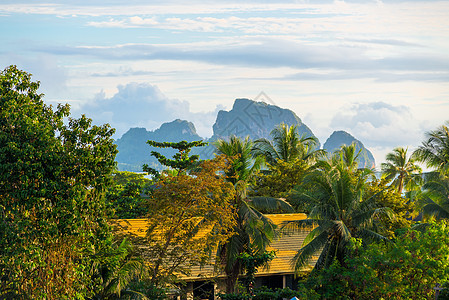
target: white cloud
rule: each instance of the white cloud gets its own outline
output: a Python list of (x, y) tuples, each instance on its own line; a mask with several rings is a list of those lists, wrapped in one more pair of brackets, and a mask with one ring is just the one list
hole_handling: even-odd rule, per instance
[(179, 118), (193, 122), (196, 126), (197, 132), (200, 136), (206, 137), (212, 135), (212, 127), (218, 110), (223, 107), (217, 106), (215, 111), (205, 112), (191, 112), (189, 102), (169, 98), (160, 91), (158, 87), (145, 83), (128, 83), (130, 84), (118, 86), (118, 92), (111, 97), (107, 98), (103, 92), (98, 93), (94, 99), (78, 108), (74, 113), (76, 115), (82, 112), (93, 119), (96, 124), (109, 123), (112, 127), (116, 128), (116, 137), (120, 137), (124, 133), (131, 127), (143, 127), (150, 131), (160, 127), (162, 123), (172, 121)]
[(129, 28), (130, 26), (123, 20), (118, 20), (110, 19), (107, 21), (92, 21), (87, 23), (88, 26), (106, 28)]
[(371, 102), (369, 103), (358, 103), (342, 108), (332, 119), (330, 126), (336, 129), (342, 129), (348, 131), (363, 142), (366, 146), (389, 147), (392, 149), (398, 146), (415, 145), (419, 144), (422, 133), (422, 126), (412, 114), (408, 106), (397, 106), (382, 102)]

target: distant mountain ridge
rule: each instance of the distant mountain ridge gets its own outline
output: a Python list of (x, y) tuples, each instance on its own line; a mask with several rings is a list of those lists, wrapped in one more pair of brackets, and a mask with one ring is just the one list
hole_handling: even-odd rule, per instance
[(365, 147), (362, 142), (357, 139), (350, 134), (344, 131), (334, 131), (324, 144), (323, 147), (328, 153), (332, 153), (337, 150), (343, 145), (347, 145), (348, 146), (355, 142), (356, 146), (356, 152), (360, 151), (358, 159), (358, 168), (374, 168), (375, 164), (375, 160), (373, 154), (367, 149)]
[[(248, 136), (252, 139), (266, 138), (271, 139), (270, 132), (281, 123), (297, 126), (299, 134), (308, 137), (315, 136), (312, 131), (293, 111), (263, 102), (243, 99), (236, 99), (231, 111), (219, 111), (213, 127), (213, 136), (205, 141), (209, 142), (209, 146), (193, 149), (191, 153), (200, 155), (200, 159), (212, 159), (216, 151), (213, 142), (220, 138), (225, 139), (232, 135), (243, 137)], [(144, 128), (132, 128), (116, 141), (118, 152), (116, 159), (119, 170), (133, 171), (137, 172), (142, 171), (142, 165), (146, 163), (150, 166), (157, 169), (161, 168), (156, 159), (151, 156), (151, 151), (155, 150), (166, 156), (170, 157), (176, 152), (171, 149), (157, 149), (148, 145), (146, 141), (151, 140), (162, 142), (176, 142), (184, 140), (189, 142), (204, 139), (197, 134), (194, 124), (188, 121), (178, 119), (171, 122), (162, 124), (160, 128), (153, 131), (148, 131)], [(372, 167), (375, 163), (373, 155), (365, 148), (361, 142), (348, 133), (341, 131), (335, 131), (322, 147), (331, 153), (344, 144), (349, 145), (353, 142), (357, 143), (358, 149), (362, 149), (361, 158), (359, 162), (359, 167)]]
[(128, 131), (119, 139), (115, 142), (119, 151), (116, 157), (116, 160), (118, 164), (118, 169), (122, 171), (131, 171), (138, 172), (142, 171), (142, 165), (145, 164), (156, 168), (160, 165), (155, 158), (151, 156), (151, 151), (156, 150), (162, 154), (170, 157), (177, 152), (173, 150), (164, 148), (160, 149), (149, 146), (146, 142), (150, 140), (161, 142), (167, 141), (172, 142), (178, 142), (184, 140), (189, 142), (204, 139), (197, 134), (194, 123), (178, 119), (171, 122), (162, 124), (160, 128), (153, 131), (148, 131), (144, 128), (132, 128)]

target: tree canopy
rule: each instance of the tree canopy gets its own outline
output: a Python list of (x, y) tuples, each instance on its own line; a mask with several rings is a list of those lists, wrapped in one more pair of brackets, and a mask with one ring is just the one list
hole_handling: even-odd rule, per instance
[(312, 188), (306, 190), (298, 189), (298, 199), (308, 204), (310, 212), (306, 220), (293, 221), (287, 224), (287, 228), (300, 229), (306, 226), (316, 226), (307, 236), (294, 258), (293, 262), (297, 270), (305, 266), (313, 255), (321, 252), (315, 266), (316, 269), (327, 268), (336, 260), (343, 263), (347, 255), (349, 242), (352, 237), (358, 237), (367, 242), (375, 240), (387, 240), (377, 232), (374, 220), (381, 214), (385, 213), (390, 214), (391, 210), (387, 208), (381, 208), (376, 205), (375, 194), (368, 198), (364, 198), (364, 194), (367, 187), (368, 178), (373, 175), (369, 169), (356, 169), (354, 163), (354, 151), (342, 146), (342, 151), (336, 152), (331, 161), (320, 161), (316, 169), (305, 177), (303, 184)]
[(56, 109), (43, 103), (43, 95), (38, 93), (39, 82), (33, 82), (30, 74), (11, 66), (0, 73), (0, 245), (0, 297), (54, 298), (59, 297), (75, 298), (88, 295), (93, 287), (89, 277), (90, 251), (103, 242), (108, 234), (103, 193), (115, 166), (116, 149), (111, 137), (114, 132), (108, 125), (93, 126), (90, 119), (84, 116), (78, 119), (69, 118), (69, 105), (59, 105)]
[(234, 197), (235, 193), (232, 185), (224, 180), (223, 175), (217, 175), (218, 171), (225, 168), (223, 158), (219, 157), (213, 160), (201, 162), (199, 169), (190, 175), (182, 174), (161, 176), (151, 196), (147, 201), (148, 213), (148, 228), (147, 235), (142, 244), (145, 249), (145, 256), (149, 258), (149, 266), (151, 279), (154, 285), (160, 286), (166, 283), (172, 283), (176, 281), (176, 276), (180, 274), (188, 274), (190, 266), (210, 263), (211, 253), (219, 243), (225, 241), (232, 233), (231, 229), (235, 223), (235, 216), (231, 203)]
[(323, 155), (325, 151), (316, 149), (318, 142), (315, 137), (309, 137), (299, 136), (298, 127), (295, 125), (289, 126), (283, 123), (281, 123), (271, 131), (272, 141), (268, 140), (264, 138), (254, 141), (252, 152), (255, 156), (261, 155), (264, 156), (267, 162), (272, 165), (277, 164), (277, 161), (281, 160), (285, 162), (290, 162), (298, 159), (306, 161), (308, 163), (312, 162), (317, 158)]
[(420, 175), (422, 171), (420, 167), (415, 164), (416, 156), (415, 154), (408, 158), (407, 154), (408, 148), (397, 147), (391, 152), (386, 155), (386, 163), (382, 163), (381, 165), (383, 176), (388, 180), (392, 181), (392, 185), (396, 187), (400, 194), (405, 186), (409, 191), (419, 185), (422, 179)]

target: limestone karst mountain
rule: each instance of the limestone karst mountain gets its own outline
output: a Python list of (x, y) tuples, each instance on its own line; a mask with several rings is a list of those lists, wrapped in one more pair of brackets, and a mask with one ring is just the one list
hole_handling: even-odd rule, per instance
[[(210, 146), (193, 149), (191, 154), (199, 154), (201, 159), (208, 159), (214, 157), (215, 147), (211, 144), (219, 138), (226, 138), (232, 135), (243, 137), (248, 136), (252, 139), (265, 138), (271, 139), (270, 132), (281, 123), (298, 126), (299, 134), (309, 137), (314, 135), (310, 128), (306, 125), (300, 119), (293, 111), (263, 102), (246, 99), (236, 99), (231, 111), (220, 111), (213, 126), (213, 136), (206, 140)], [(163, 141), (170, 142), (204, 140), (197, 133), (193, 123), (178, 119), (174, 121), (162, 124), (160, 128), (153, 131), (148, 131), (144, 128), (132, 128), (116, 141), (119, 152), (116, 158), (119, 170), (134, 171), (142, 171), (142, 165), (146, 163), (157, 170), (160, 166), (155, 158), (150, 155), (152, 150), (156, 150), (166, 156), (170, 157), (176, 152), (171, 149), (156, 149), (146, 144), (147, 140)], [(344, 144), (349, 145), (353, 142), (356, 142), (358, 149), (362, 149), (359, 161), (359, 167), (372, 167), (375, 163), (372, 153), (364, 147), (362, 143), (345, 131), (335, 131), (327, 140), (323, 148), (331, 153)]]
[(324, 144), (323, 147), (328, 153), (332, 153), (336, 150), (340, 149), (341, 145), (351, 145), (354, 141), (356, 144), (356, 149), (357, 151), (361, 150), (358, 160), (358, 167), (361, 168), (365, 167), (368, 168), (373, 168), (375, 165), (375, 160), (373, 154), (367, 149), (365, 147), (362, 142), (357, 139), (350, 134), (344, 131), (334, 131)]
[(146, 163), (150, 166), (155, 167), (159, 165), (156, 159), (150, 155), (151, 151), (156, 150), (164, 155), (171, 157), (175, 152), (173, 149), (157, 149), (146, 144), (146, 141), (153, 140), (160, 142), (166, 141), (175, 142), (186, 140), (187, 142), (204, 139), (197, 134), (193, 123), (183, 120), (178, 119), (174, 121), (162, 124), (160, 128), (153, 131), (148, 131), (144, 128), (132, 128), (124, 134), (121, 138), (116, 141), (117, 147), (119, 152), (116, 157), (116, 160), (118, 164), (118, 169), (122, 171), (133, 171), (137, 172), (142, 171), (142, 165)]
[[(199, 154), (201, 159), (205, 159), (212, 158), (216, 149), (212, 144), (217, 138), (225, 138), (231, 135), (242, 137), (248, 136), (252, 139), (265, 138), (270, 138), (270, 133), (274, 127), (283, 122), (289, 125), (297, 125), (299, 133), (306, 136), (313, 136), (312, 132), (293, 111), (263, 102), (246, 99), (236, 99), (234, 103), (233, 108), (229, 111), (220, 111), (217, 116), (216, 122), (213, 126), (213, 136), (207, 140), (210, 144), (209, 146), (197, 149), (193, 149), (192, 153)], [(149, 153), (155, 149), (146, 144), (146, 140), (177, 142), (182, 140), (191, 141), (203, 139), (197, 133), (193, 123), (179, 119), (172, 122), (162, 124), (160, 128), (153, 131), (148, 131), (143, 128), (132, 128), (116, 141), (119, 152), (116, 158), (119, 170), (136, 171), (141, 171), (143, 163), (146, 163), (153, 167), (158, 168), (158, 163)], [(167, 156), (172, 156), (175, 152), (169, 149), (158, 149), (156, 150)]]
[(297, 125), (300, 135), (313, 136), (312, 132), (292, 110), (281, 108), (275, 105), (268, 104), (264, 102), (260, 102), (247, 99), (236, 99), (234, 103), (233, 108), (229, 111), (219, 111), (216, 121), (213, 127), (214, 134), (212, 138), (220, 138), (227, 137), (231, 135), (241, 136), (245, 136), (249, 135), (251, 139), (266, 138), (270, 138), (269, 134), (275, 126), (283, 122), (288, 125)]
[[(232, 135), (244, 138), (248, 136), (253, 140), (261, 138), (267, 138), (271, 140), (270, 133), (279, 123), (284, 123), (290, 126), (297, 125), (299, 134), (307, 137), (314, 136), (313, 132), (301, 120), (294, 112), (288, 109), (281, 108), (278, 106), (259, 101), (255, 101), (248, 99), (236, 99), (232, 108), (230, 111), (219, 111), (215, 124), (213, 126), (213, 135), (208, 141), (210, 144), (219, 138), (224, 139)], [(214, 145), (210, 145), (200, 150), (200, 157), (204, 159), (213, 157), (215, 149)]]

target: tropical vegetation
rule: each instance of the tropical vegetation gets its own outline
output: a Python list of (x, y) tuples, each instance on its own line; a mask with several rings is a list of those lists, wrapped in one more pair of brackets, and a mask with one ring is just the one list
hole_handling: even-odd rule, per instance
[(381, 163), (382, 174), (387, 180), (391, 180), (393, 186), (397, 187), (398, 192), (402, 193), (404, 186), (409, 190), (411, 190), (415, 187), (419, 185), (422, 178), (420, 175), (422, 171), (420, 167), (415, 164), (415, 159), (416, 153), (410, 157), (407, 156), (407, 148), (398, 147), (398, 148), (393, 149), (393, 152), (386, 154), (386, 163)]
[(279, 198), (263, 197), (253, 197), (249, 198), (247, 194), (249, 186), (263, 163), (263, 160), (261, 156), (252, 157), (251, 152), (254, 144), (247, 138), (243, 140), (231, 135), (230, 140), (217, 140), (216, 146), (219, 153), (227, 156), (230, 162), (229, 169), (225, 170), (226, 180), (235, 186), (236, 193), (232, 203), (232, 207), (236, 215), (236, 224), (233, 229), (234, 233), (229, 239), (219, 245), (218, 254), (219, 260), (227, 277), (226, 282), (226, 291), (230, 293), (234, 292), (238, 277), (242, 271), (243, 267), (241, 261), (237, 258), (245, 253), (254, 256), (263, 255), (267, 247), (276, 235), (276, 227), (269, 218), (265, 217), (259, 210), (272, 211), (280, 210), (287, 211), (293, 211), (292, 207), (284, 200)]
[(287, 223), (286, 228), (299, 229), (309, 226), (314, 226), (313, 230), (309, 233), (295, 256), (295, 267), (298, 271), (305, 266), (312, 256), (321, 252), (315, 266), (316, 269), (327, 268), (336, 260), (343, 264), (348, 254), (348, 246), (351, 238), (360, 238), (366, 243), (374, 241), (386, 241), (387, 238), (378, 233), (376, 219), (383, 215), (392, 216), (391, 209), (377, 206), (376, 197), (382, 192), (374, 194), (369, 197), (364, 197), (369, 177), (373, 175), (372, 171), (367, 169), (358, 169), (354, 168), (355, 145), (351, 145), (338, 152), (329, 160), (323, 160), (318, 162), (315, 170), (307, 175), (302, 184), (310, 187), (306, 190), (299, 187), (297, 199), (305, 203), (309, 208), (308, 219)]
[[(190, 155), (192, 148), (205, 146), (205, 141), (158, 142), (148, 141), (150, 147), (176, 149), (171, 159), (156, 151), (151, 153), (161, 164), (163, 171), (144, 164), (142, 173), (118, 172), (114, 161), (117, 151), (112, 138), (114, 131), (109, 125), (94, 125), (88, 117), (73, 118), (67, 105), (50, 106), (46, 104), (30, 74), (10, 65), (0, 75), (0, 299), (165, 299), (176, 296), (185, 297), (182, 278), (190, 273), (191, 268), (212, 265), (226, 278), (226, 293), (219, 295), (223, 299), (279, 299), (297, 297), (301, 299), (415, 299), (448, 298), (449, 291), (449, 122), (428, 133), (421, 146), (410, 154), (407, 148), (398, 147), (388, 152), (379, 177), (373, 170), (359, 167), (360, 152), (355, 145), (344, 145), (332, 154), (318, 149), (316, 140), (299, 136), (297, 127), (282, 124), (272, 130), (270, 139), (253, 140), (234, 136), (215, 141), (217, 157), (202, 161), (198, 155)], [(291, 263), (296, 270), (298, 285), (288, 289), (255, 288), (256, 273), (277, 255), (268, 248), (275, 237), (306, 229), (310, 230)], [(308, 218), (276, 226), (265, 214), (304, 211)], [(143, 218), (147, 227), (141, 236), (129, 235), (119, 227), (134, 218)], [(312, 272), (305, 272), (304, 266), (312, 266)], [(419, 164), (431, 170), (424, 173)]]

